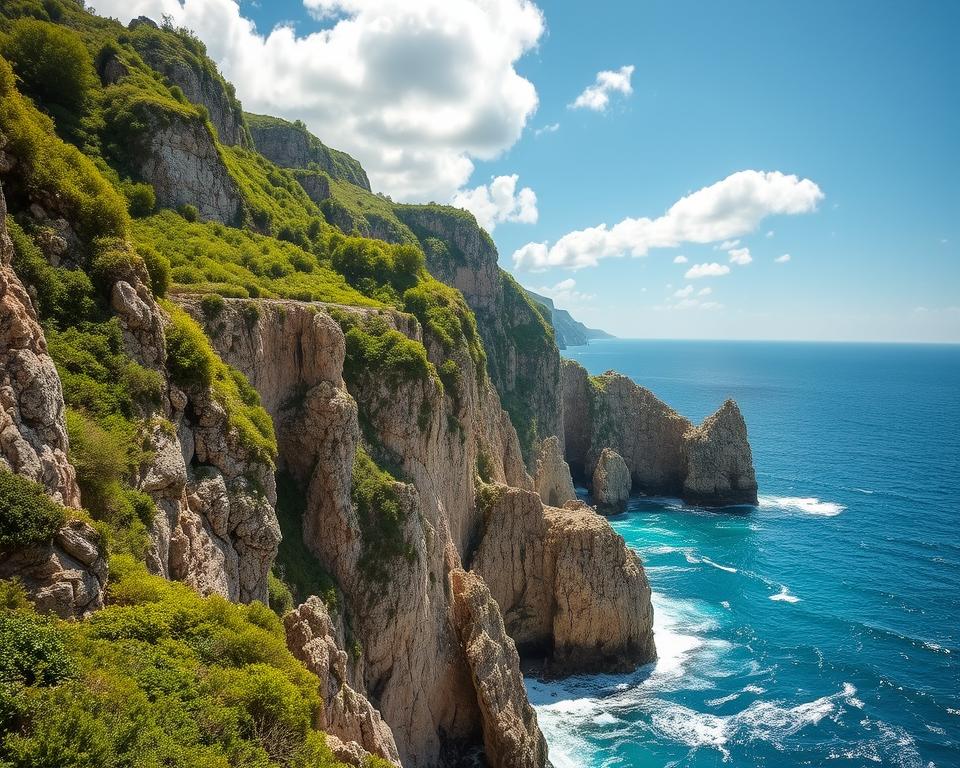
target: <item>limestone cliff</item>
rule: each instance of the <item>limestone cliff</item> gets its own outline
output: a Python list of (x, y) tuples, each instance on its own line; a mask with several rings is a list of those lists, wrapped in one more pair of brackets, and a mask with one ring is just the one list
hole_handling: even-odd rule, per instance
[[(277, 425), (280, 464), (298, 479), (306, 498), (302, 537), (321, 565), (331, 573), (339, 587), (351, 633), (363, 642), (363, 680), (355, 681), (391, 728), (404, 765), (434, 765), (452, 750), (465, 749), (483, 742), (481, 707), (454, 623), (447, 575), (460, 564), (462, 553), (475, 542), (480, 522), (474, 503), (476, 470), (482, 449), (489, 473), (501, 480), (532, 486), (522, 464), (517, 439), (488, 382), (477, 377), (467, 349), (453, 350), (452, 357), (461, 368), (463, 391), (456, 398), (432, 378), (390, 381), (372, 375), (353, 380), (348, 392), (343, 378), (345, 335), (329, 313), (336, 311), (343, 321), (378, 319), (412, 338), (424, 339), (413, 317), (390, 311), (332, 308), (289, 301), (260, 301), (254, 322), (244, 300), (228, 300), (215, 319), (205, 318), (198, 298), (181, 297), (182, 305), (205, 323), (211, 339), (224, 359), (247, 373)], [(393, 465), (405, 481), (392, 484), (400, 505), (400, 531), (406, 554), (386, 562), (387, 580), (368, 567), (369, 537), (351, 497), (353, 460), (361, 441), (358, 402), (364, 418), (364, 433), (377, 440), (367, 448)], [(444, 353), (427, 338), (431, 357)]]
[(558, 436), (549, 436), (541, 444), (536, 463), (535, 487), (545, 505), (562, 506), (565, 502), (577, 498), (569, 467), (563, 457), (563, 451)]
[(609, 448), (604, 448), (597, 462), (592, 478), (592, 494), (594, 500), (601, 509), (615, 511), (621, 509), (629, 498), (632, 482), (629, 469), (622, 456)]
[(583, 323), (574, 319), (568, 311), (556, 307), (552, 299), (525, 288), (525, 292), (533, 301), (547, 309), (548, 318), (554, 330), (557, 346), (562, 350), (570, 346), (581, 346), (589, 344), (590, 340), (613, 338), (611, 334), (599, 329), (589, 328)]
[(292, 123), (276, 117), (248, 113), (246, 117), (255, 148), (260, 153), (279, 166), (294, 169), (319, 169), (334, 179), (345, 181), (370, 192), (370, 184), (365, 171), (356, 160), (346, 153), (328, 147), (310, 133), (302, 123)]
[(242, 108), (231, 85), (225, 81), (207, 57), (202, 43), (197, 39), (178, 33), (161, 33), (155, 23), (149, 19), (141, 17), (130, 22), (129, 28), (132, 33), (130, 39), (134, 47), (148, 65), (181, 89), (186, 98), (194, 104), (204, 107), (221, 143), (228, 145), (251, 146), (250, 136), (245, 124)]
[(492, 487), (485, 489), (484, 534), (470, 567), (484, 578), (503, 612), (505, 627), (526, 658), (544, 663), (545, 672), (552, 675), (631, 669), (656, 658), (652, 627), (653, 617), (649, 586), (640, 561), (603, 517), (584, 505), (573, 503), (564, 508), (544, 507), (536, 495), (521, 489)]
[(580, 365), (572, 361), (563, 361), (563, 390), (566, 425), (566, 457), (571, 466), (585, 477), (592, 476), (603, 450), (608, 447), (622, 456), (631, 474), (634, 489), (647, 493), (676, 495), (691, 502), (708, 505), (753, 504), (757, 503), (757, 486), (744, 419), (735, 403), (728, 400), (720, 410), (697, 427), (629, 378), (611, 371), (592, 379)]

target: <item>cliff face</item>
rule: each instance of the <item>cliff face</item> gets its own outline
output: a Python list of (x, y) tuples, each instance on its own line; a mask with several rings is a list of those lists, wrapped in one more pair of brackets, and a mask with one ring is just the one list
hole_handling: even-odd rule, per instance
[(148, 131), (146, 145), (133, 159), (140, 177), (153, 186), (158, 204), (163, 207), (178, 208), (184, 205), (195, 205), (201, 218), (235, 225), (241, 216), (241, 197), (218, 151), (214, 140), (204, 123), (197, 119), (156, 114), (150, 114), (147, 119), (153, 123)]
[(346, 181), (369, 192), (370, 184), (365, 171), (356, 160), (346, 153), (329, 148), (307, 131), (304, 126), (274, 117), (247, 113), (246, 117), (253, 143), (257, 151), (279, 166), (294, 169), (307, 169), (315, 167), (327, 173), (331, 178)]
[(244, 120), (242, 108), (235, 96), (232, 86), (226, 83), (207, 58), (192, 51), (187, 45), (198, 46), (200, 41), (186, 41), (177, 34), (160, 34), (155, 23), (146, 18), (134, 19), (130, 24), (132, 44), (147, 64), (179, 87), (190, 102), (204, 107), (221, 143), (228, 145), (250, 146), (250, 139)]
[(604, 449), (610, 448), (621, 456), (629, 469), (634, 489), (648, 493), (673, 494), (691, 502), (708, 505), (753, 504), (757, 503), (757, 485), (744, 421), (735, 403), (729, 401), (697, 428), (646, 390), (614, 371), (591, 379), (583, 368), (573, 361), (563, 361), (563, 387), (566, 424), (566, 456), (571, 465), (586, 477), (592, 476)]
[(538, 294), (528, 289), (524, 289), (526, 293), (533, 301), (546, 308), (550, 322), (554, 330), (557, 346), (561, 350), (571, 346), (580, 346), (588, 344), (590, 340), (596, 339), (613, 338), (611, 334), (601, 330), (589, 328), (581, 322), (574, 319), (568, 311), (556, 308), (552, 299)]
[(559, 355), (549, 324), (515, 281), (498, 267), (498, 254), (491, 238), (477, 224), (472, 216), (460, 210), (435, 206), (397, 206), (396, 213), (423, 243), (429, 270), (437, 279), (460, 290), (475, 315), (487, 354), (490, 376), (519, 433), (525, 457), (530, 466), (535, 461), (541, 441), (550, 436), (563, 437), (563, 419), (560, 388)]
[(523, 489), (488, 488), (484, 513), (485, 531), (471, 567), (484, 578), (502, 610), (507, 631), (528, 659), (545, 662), (545, 672), (556, 675), (631, 669), (656, 658), (652, 627), (653, 617), (649, 587), (641, 563), (605, 519), (586, 506), (575, 502), (564, 508), (544, 507), (537, 496)]
[[(348, 392), (343, 381), (345, 342), (339, 326), (322, 307), (294, 302), (261, 301), (255, 323), (243, 310), (250, 302), (229, 300), (216, 319), (206, 321), (208, 333), (224, 359), (247, 373), (277, 425), (280, 464), (294, 475), (306, 493), (303, 540), (339, 585), (351, 633), (363, 641), (363, 670), (354, 690), (368, 697), (391, 728), (404, 765), (434, 765), (451, 749), (464, 749), (484, 742), (482, 707), (461, 642), (462, 632), (473, 633), (472, 625), (455, 624), (449, 578), (476, 537), (480, 521), (474, 504), (474, 477), (481, 446), (494, 477), (531, 486), (522, 464), (516, 437), (488, 384), (478, 384), (467, 349), (453, 351), (452, 358), (462, 367), (464, 390), (458, 399), (442, 392), (434, 379), (389, 382), (371, 377), (356, 381)], [(351, 496), (354, 455), (361, 440), (357, 403), (365, 419), (364, 433), (376, 438), (377, 452), (396, 463), (397, 473), (407, 481), (392, 484), (401, 508), (401, 536), (408, 554), (385, 561), (389, 579), (383, 580), (368, 568), (369, 538)], [(414, 339), (422, 339), (419, 327), (409, 315), (342, 307), (335, 311), (362, 319), (375, 316)], [(521, 679), (496, 670), (511, 660), (505, 655), (488, 671), (513, 685), (512, 697), (524, 697)], [(198, 300), (183, 298), (183, 304), (196, 318), (204, 317)]]

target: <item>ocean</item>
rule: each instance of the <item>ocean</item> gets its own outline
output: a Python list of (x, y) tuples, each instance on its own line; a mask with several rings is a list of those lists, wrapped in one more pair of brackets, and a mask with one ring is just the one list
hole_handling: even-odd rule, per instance
[(674, 499), (637, 497), (610, 522), (642, 559), (652, 588), (659, 660), (628, 675), (577, 677), (551, 682), (526, 681), (556, 768), (676, 766), (960, 766), (960, 346), (607, 340), (564, 351), (595, 375), (612, 368), (629, 376), (697, 423), (729, 397), (737, 399), (747, 422), (760, 490), (760, 505), (721, 512), (691, 508)]

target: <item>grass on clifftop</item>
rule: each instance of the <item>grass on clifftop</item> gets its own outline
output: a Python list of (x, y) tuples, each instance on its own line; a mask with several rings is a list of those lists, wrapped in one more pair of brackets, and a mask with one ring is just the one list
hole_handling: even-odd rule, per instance
[[(317, 680), (286, 649), (283, 627), (275, 614), (262, 604), (234, 605), (219, 597), (201, 598), (191, 588), (146, 574), (144, 567), (123, 556), (111, 560), (110, 606), (81, 623), (62, 622), (35, 615), (15, 586), (1, 582), (5, 606), (0, 609), (0, 731), (0, 764), (12, 768), (122, 768), (129, 766), (165, 766), (169, 768), (281, 768), (341, 768), (326, 745), (324, 733), (312, 729), (322, 705)], [(386, 768), (376, 758), (370, 768)]]

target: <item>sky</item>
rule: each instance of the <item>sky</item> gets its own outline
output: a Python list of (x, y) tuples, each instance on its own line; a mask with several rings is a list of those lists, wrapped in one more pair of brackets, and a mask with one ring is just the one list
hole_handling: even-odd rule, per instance
[(96, 0), (98, 12), (125, 20), (142, 13), (195, 28), (248, 110), (302, 119), (326, 143), (354, 154), (368, 169), (374, 188), (402, 201), (433, 201), (467, 207), (492, 232), (503, 268), (589, 325), (629, 338), (690, 338), (960, 342), (960, 22), (960, 3), (950, 1), (843, 0), (768, 1), (608, 0), (591, 3), (549, 0), (211, 0)]

